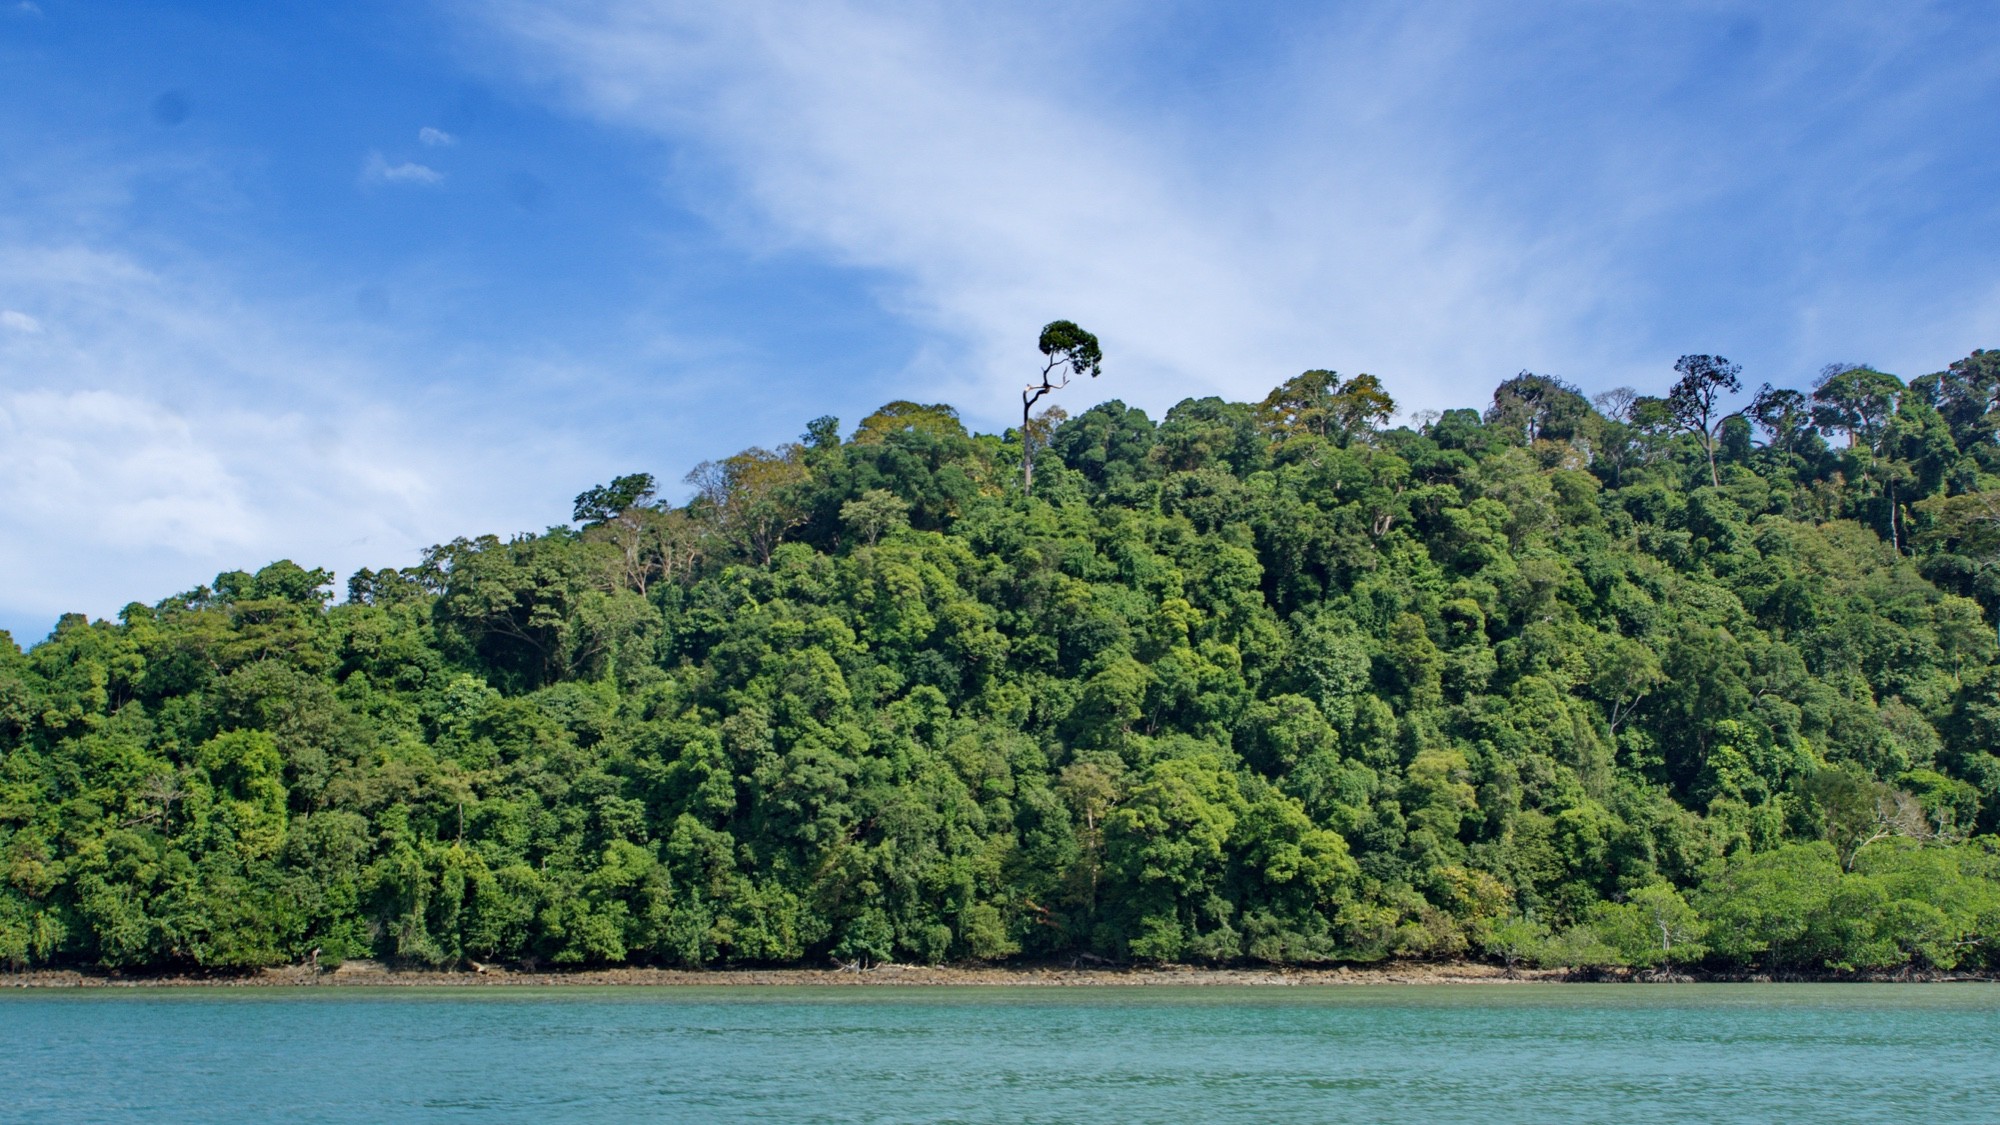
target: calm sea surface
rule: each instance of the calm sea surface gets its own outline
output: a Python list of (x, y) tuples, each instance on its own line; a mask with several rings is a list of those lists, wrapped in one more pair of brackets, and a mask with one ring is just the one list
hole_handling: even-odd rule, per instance
[(168, 990), (74, 993), (0, 993), (0, 1117), (10, 1121), (601, 1122), (745, 1120), (908, 1122), (1174, 1121), (1313, 1122), (1792, 1121), (2000, 1122), (2000, 986), (1815, 985), (1051, 989), (741, 988), (726, 989)]

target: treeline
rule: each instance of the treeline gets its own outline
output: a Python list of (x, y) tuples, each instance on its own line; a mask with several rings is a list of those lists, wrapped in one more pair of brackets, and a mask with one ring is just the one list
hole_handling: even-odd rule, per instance
[[(1908, 384), (1870, 368), (1830, 368), (1812, 388), (1743, 393), (1736, 368), (1714, 356), (1687, 356), (1664, 394), (1599, 396), (1526, 372), (1498, 387), (1488, 410), (1454, 410), (1389, 430), (1394, 404), (1376, 379), (1309, 371), (1255, 404), (1189, 399), (1156, 421), (1115, 401), (999, 435), (969, 435), (949, 407), (890, 403), (848, 436), (823, 417), (797, 442), (697, 466), (693, 501), (674, 507), (639, 473), (580, 495), (572, 523), (541, 534), (453, 541), (406, 568), (359, 572), (333, 605), (329, 573), (282, 562), (95, 623), (73, 615), (28, 651), (0, 643), (0, 962), (19, 966), (238, 967), (365, 956), (432, 965), (504, 960), (682, 965), (1029, 959), (1299, 963), (1483, 956), (1514, 963), (1774, 970), (1954, 970), (2000, 964), (2000, 352), (1981, 352)], [(1023, 437), (1034, 443), (1034, 495), (1022, 494)]]

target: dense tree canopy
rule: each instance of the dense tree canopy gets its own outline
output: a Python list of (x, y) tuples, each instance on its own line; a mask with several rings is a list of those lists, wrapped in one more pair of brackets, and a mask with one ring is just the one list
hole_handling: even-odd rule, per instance
[(1659, 398), (1621, 391), (1592, 402), (1562, 380), (1523, 372), (1490, 403), (1385, 430), (1395, 407), (1376, 378), (1309, 371), (1255, 404), (1189, 399), (1157, 421), (1116, 401), (1046, 423), (1023, 495), (1023, 433), (971, 435), (949, 406), (889, 403), (844, 441), (835, 419), (815, 419), (801, 441), (702, 463), (684, 508), (656, 500), (653, 476), (637, 472), (579, 494), (571, 526), (439, 545), (405, 568), (360, 571), (333, 605), (330, 574), (281, 561), (99, 622), (72, 615), (31, 649), (0, 642), (0, 963), (236, 967), (366, 955), (440, 966), (469, 959), (684, 965), (1059, 958), (1280, 963), (1481, 956), (1512, 964), (1783, 970), (1944, 970), (2000, 964), (2000, 360), (1983, 351), (1923, 379), (1839, 366), (1808, 390), (1763, 389), (1732, 415), (1733, 364), (1689, 356)]

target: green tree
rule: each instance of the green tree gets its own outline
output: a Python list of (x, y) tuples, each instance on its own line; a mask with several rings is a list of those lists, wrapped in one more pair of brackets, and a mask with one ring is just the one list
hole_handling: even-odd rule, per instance
[(1045, 360), (1038, 382), (1031, 383), (1024, 389), (1021, 434), (1023, 449), (1023, 494), (1032, 494), (1034, 449), (1030, 435), (1032, 426), (1031, 408), (1044, 396), (1067, 386), (1072, 376), (1085, 375), (1095, 379), (1101, 372), (1102, 351), (1098, 338), (1067, 319), (1048, 323), (1039, 334), (1038, 347)]
[(857, 498), (842, 505), (841, 516), (843, 523), (872, 547), (884, 532), (908, 524), (908, 503), (884, 489), (870, 489)]
[(649, 502), (656, 495), (656, 483), (650, 473), (635, 473), (618, 477), (606, 485), (595, 486), (579, 494), (574, 501), (572, 522), (600, 523), (613, 519), (630, 509)]
[(1709, 922), (1711, 948), (1724, 959), (1749, 964), (1762, 958), (1772, 970), (1790, 965), (1814, 968), (1825, 954), (1817, 939), (1842, 873), (1835, 851), (1827, 844), (1787, 844), (1767, 853), (1738, 857), (1704, 881), (1696, 901), (1699, 914)]
[(1716, 355), (1684, 355), (1677, 361), (1675, 369), (1680, 375), (1664, 400), (1665, 412), (1674, 429), (1696, 437), (1706, 457), (1713, 486), (1721, 486), (1716, 466), (1715, 450), (1723, 420), (1722, 396), (1741, 390), (1740, 366)]
[(1489, 954), (1499, 957), (1511, 976), (1523, 962), (1538, 964), (1549, 958), (1553, 936), (1548, 926), (1539, 921), (1517, 915), (1493, 928), (1483, 945)]
[(1278, 437), (1305, 433), (1343, 445), (1371, 434), (1393, 416), (1396, 406), (1377, 378), (1365, 373), (1343, 381), (1337, 372), (1318, 369), (1307, 371), (1273, 390), (1257, 408), (1257, 424)]
[(1821, 427), (1845, 435), (1863, 480), (1883, 490), (1887, 513), (1885, 524), (1893, 548), (1902, 547), (1897, 486), (1903, 475), (1888, 455), (1900, 404), (1906, 388), (1898, 377), (1863, 366), (1831, 365), (1823, 373), (1813, 392), (1814, 420)]
[(796, 491), (810, 479), (811, 472), (804, 462), (802, 446), (787, 444), (775, 452), (756, 447), (717, 462), (703, 462), (688, 473), (687, 482), (697, 487), (696, 511), (739, 555), (767, 565), (785, 534), (805, 521), (806, 515)]
[(1518, 436), (1526, 445), (1541, 440), (1566, 440), (1586, 436), (1586, 428), (1593, 415), (1592, 406), (1579, 389), (1557, 378), (1524, 371), (1497, 387), (1484, 420), (1488, 426)]
[(855, 444), (868, 445), (880, 444), (891, 434), (902, 432), (916, 432), (943, 437), (964, 437), (965, 430), (955, 409), (947, 404), (920, 404), (903, 400), (897, 400), (884, 405), (863, 420), (850, 440)]
[(1624, 903), (1600, 902), (1591, 908), (1590, 923), (1597, 935), (1615, 949), (1624, 965), (1647, 968), (1699, 961), (1708, 951), (1702, 942), (1708, 927), (1674, 887), (1664, 882), (1653, 882), (1632, 892)]

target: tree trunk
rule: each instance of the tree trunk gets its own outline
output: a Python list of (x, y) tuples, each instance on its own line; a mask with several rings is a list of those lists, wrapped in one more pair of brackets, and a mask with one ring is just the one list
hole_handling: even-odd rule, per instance
[(1897, 516), (1897, 506), (1893, 480), (1885, 481), (1885, 493), (1888, 501), (1889, 511), (1889, 526), (1891, 533), (1892, 548), (1900, 554), (1900, 539)]
[(1030, 421), (1030, 411), (1033, 401), (1024, 392), (1023, 418), (1021, 433), (1023, 451), (1024, 496), (1031, 496), (1032, 492), (1033, 460), (1032, 441), (1029, 427)]

